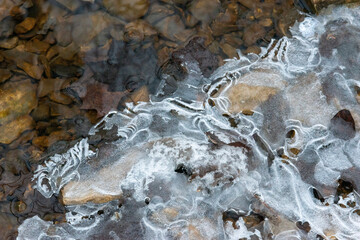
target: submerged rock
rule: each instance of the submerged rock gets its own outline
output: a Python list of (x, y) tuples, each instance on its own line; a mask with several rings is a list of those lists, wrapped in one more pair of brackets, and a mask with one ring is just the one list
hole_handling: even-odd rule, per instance
[(117, 16), (122, 17), (129, 21), (137, 19), (145, 15), (148, 9), (150, 3), (149, 0), (103, 0), (103, 3), (106, 9), (112, 14)]
[(19, 137), (24, 131), (30, 130), (34, 127), (34, 123), (33, 119), (29, 116), (28, 115), (24, 115), (6, 124), (1, 125), (0, 128), (0, 143), (5, 144), (9, 144)]
[(355, 129), (355, 123), (353, 118), (349, 110), (344, 109), (340, 111), (331, 119), (330, 125), (330, 129), (336, 137), (346, 140), (348, 140), (355, 137), (356, 132)]
[(36, 19), (31, 17), (28, 17), (23, 21), (15, 26), (15, 31), (17, 34), (21, 34), (26, 33), (33, 29), (36, 23)]
[(35, 84), (32, 84), (30, 80), (23, 80), (25, 81), (13, 82), (8, 82), (1, 86), (0, 87), (1, 94), (0, 95), (0, 125), (6, 124), (16, 119), (21, 116), (29, 114), (37, 105), (36, 88), (37, 88)]

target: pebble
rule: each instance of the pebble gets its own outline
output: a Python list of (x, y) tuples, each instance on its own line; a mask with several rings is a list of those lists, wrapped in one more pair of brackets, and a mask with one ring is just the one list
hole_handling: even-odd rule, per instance
[(143, 16), (147, 13), (150, 4), (149, 0), (103, 0), (103, 4), (104, 6), (111, 14), (122, 17), (127, 20), (130, 21), (137, 19)]
[(28, 32), (33, 29), (36, 23), (36, 19), (31, 17), (26, 17), (25, 20), (15, 26), (15, 33), (19, 34), (23, 34)]
[(50, 45), (49, 43), (44, 42), (37, 39), (32, 39), (34, 40), (27, 41), (25, 44), (25, 51), (38, 54), (45, 54), (48, 49), (49, 49)]
[(6, 38), (0, 41), (0, 48), (11, 49), (17, 46), (18, 42), (18, 37), (14, 36), (15, 37), (7, 38)]

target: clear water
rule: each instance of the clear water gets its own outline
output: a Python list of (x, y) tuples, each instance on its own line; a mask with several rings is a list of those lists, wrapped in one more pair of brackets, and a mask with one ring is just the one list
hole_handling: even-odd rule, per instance
[[(259, 55), (240, 55), (238, 59), (230, 59), (209, 78), (204, 78), (195, 64), (189, 62), (187, 66), (191, 73), (171, 98), (152, 97), (152, 102), (131, 106), (122, 112), (111, 112), (89, 132), (89, 138), (82, 140), (65, 154), (52, 156), (44, 166), (39, 167), (35, 176), (36, 187), (46, 198), (58, 193), (64, 186), (68, 191), (62, 196), (69, 201), (66, 223), (55, 225), (36, 216), (27, 220), (20, 226), (18, 239), (242, 239), (315, 239), (319, 237), (334, 239), (360, 239), (359, 197), (354, 176), (359, 173), (360, 164), (359, 105), (358, 101), (360, 49), (360, 8), (339, 7), (326, 10), (318, 17), (308, 17), (290, 29), (294, 37), (274, 41)], [(272, 88), (276, 89), (276, 95), (256, 105), (252, 115), (237, 112), (228, 96), (238, 84)], [(348, 109), (355, 120), (356, 128), (355, 137), (345, 140), (335, 136), (329, 128), (331, 120), (340, 109)], [(251, 228), (243, 216), (233, 225), (230, 221), (223, 221), (223, 213), (233, 208), (244, 216), (254, 212), (264, 217), (262, 223)], [(103, 131), (109, 131), (117, 128), (118, 139), (97, 149), (91, 148), (91, 139)], [(339, 179), (354, 180), (355, 190), (345, 197), (335, 195)], [(120, 208), (118, 200), (102, 203), (80, 203), (90, 190), (95, 196), (106, 196), (112, 199), (122, 198)], [(311, 228), (308, 233), (296, 226), (297, 222), (308, 222)], [(174, 171), (179, 165), (192, 172), (179, 173)], [(319, 200), (314, 193), (314, 188), (321, 192), (324, 199)]]

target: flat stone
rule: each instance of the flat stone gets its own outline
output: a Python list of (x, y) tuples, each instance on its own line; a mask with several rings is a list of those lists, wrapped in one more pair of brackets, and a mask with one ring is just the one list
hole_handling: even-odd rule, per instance
[(32, 118), (28, 115), (24, 115), (4, 125), (0, 125), (0, 143), (7, 144), (9, 144), (15, 140), (20, 136), (22, 132), (33, 129), (34, 125), (34, 122)]
[(128, 173), (132, 167), (143, 155), (141, 152), (134, 151), (127, 154), (122, 158), (118, 161), (108, 167), (102, 169), (98, 172), (96, 174), (92, 174), (92, 177), (87, 179), (83, 179), (77, 182), (73, 181), (64, 186), (61, 192), (62, 194), (63, 203), (66, 205), (82, 204), (87, 202), (102, 203), (117, 199), (122, 196), (121, 183), (126, 177)]
[(43, 97), (54, 91), (58, 91), (63, 89), (67, 87), (71, 83), (71, 79), (65, 78), (41, 78), (41, 80), (40, 80), (37, 93), (38, 97)]
[(111, 14), (122, 17), (127, 20), (130, 21), (137, 19), (143, 16), (147, 13), (150, 4), (149, 0), (103, 0), (103, 4), (104, 6)]
[(58, 91), (56, 91), (49, 94), (50, 101), (51, 99), (52, 101), (66, 105), (67, 105), (73, 102), (72, 98), (69, 96), (62, 93)]
[(0, 48), (11, 49), (17, 46), (18, 42), (18, 37), (15, 36), (11, 38), (7, 38), (0, 41)]
[(24, 19), (25, 20), (15, 26), (15, 32), (18, 34), (23, 34), (28, 32), (33, 29), (36, 23), (36, 19), (31, 17), (28, 17)]
[(4, 82), (9, 79), (12, 75), (10, 70), (6, 69), (0, 69), (0, 83)]
[(25, 50), (28, 52), (39, 54), (45, 54), (48, 49), (49, 49), (50, 45), (50, 44), (47, 43), (39, 40), (38, 39), (34, 39), (34, 40), (27, 41), (25, 44)]
[(255, 71), (245, 75), (241, 77), (238, 81), (239, 83), (231, 87), (224, 95), (228, 97), (231, 105), (228, 112), (235, 113), (239, 113), (245, 110), (253, 110), (257, 108), (260, 104), (268, 100), (271, 96), (276, 94), (285, 87), (285, 82), (283, 78), (275, 72), (269, 71)]
[(8, 123), (19, 117), (30, 113), (37, 105), (36, 89), (36, 85), (32, 84), (30, 80), (23, 80), (25, 81), (14, 82), (10, 82), (6, 83), (0, 87), (0, 126)]

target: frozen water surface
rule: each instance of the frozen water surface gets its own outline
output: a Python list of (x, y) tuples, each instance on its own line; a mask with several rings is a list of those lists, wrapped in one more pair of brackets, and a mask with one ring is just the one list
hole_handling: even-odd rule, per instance
[[(153, 96), (152, 102), (131, 106), (123, 112), (111, 112), (96, 126), (90, 131), (88, 138), (81, 141), (65, 154), (53, 156), (46, 164), (38, 169), (35, 176), (36, 188), (46, 197), (62, 192), (63, 200), (68, 209), (67, 222), (55, 225), (35, 217), (25, 220), (19, 229), (19, 239), (301, 239), (360, 239), (360, 213), (358, 187), (360, 160), (360, 137), (358, 132), (360, 108), (358, 104), (360, 44), (360, 8), (339, 7), (327, 10), (317, 17), (309, 17), (292, 28), (293, 37), (272, 42), (259, 56), (249, 55), (230, 60), (208, 79), (202, 78), (197, 66), (191, 63), (187, 65), (191, 73), (174, 96), (163, 99), (159, 96)], [(333, 117), (342, 109), (348, 109), (353, 117), (341, 125), (347, 132), (355, 131), (354, 135), (344, 136), (331, 126)], [(105, 137), (112, 134), (105, 143), (99, 144), (97, 136)], [(355, 123), (355, 130), (351, 124), (352, 118)]]

